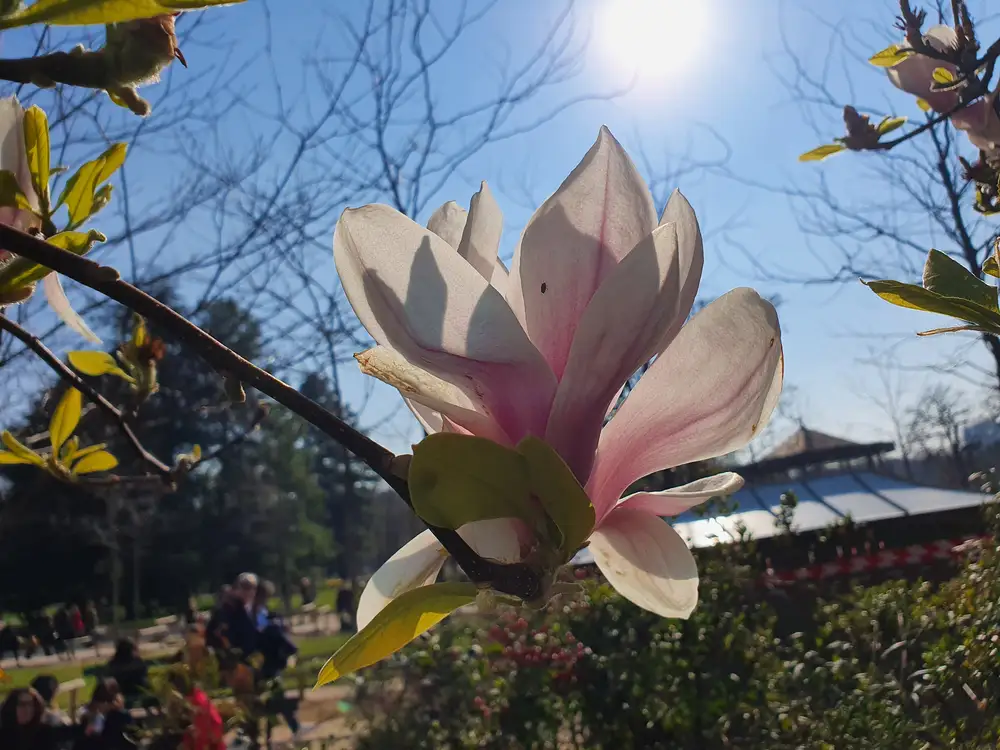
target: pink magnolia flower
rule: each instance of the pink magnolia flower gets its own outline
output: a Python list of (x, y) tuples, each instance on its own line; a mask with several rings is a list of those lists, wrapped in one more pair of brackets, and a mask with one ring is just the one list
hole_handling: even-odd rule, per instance
[[(24, 110), (15, 96), (0, 99), (0, 169), (12, 172), (22, 193), (31, 207), (32, 211), (11, 207), (0, 207), (0, 223), (25, 231), (39, 232), (41, 228), (40, 205), (28, 165), (28, 159), (23, 127)], [(58, 274), (50, 272), (42, 281), (48, 303), (62, 321), (71, 329), (92, 342), (100, 343), (100, 339), (96, 336), (72, 307), (63, 289)], [(12, 253), (0, 248), (0, 267), (12, 259)]]
[(989, 153), (995, 153), (1000, 146), (1000, 121), (995, 108), (996, 94), (994, 93), (982, 98), (965, 107), (950, 118), (953, 125), (960, 130), (965, 131), (968, 138), (975, 147)]
[[(934, 111), (941, 113), (949, 111), (958, 103), (958, 90), (936, 91), (932, 89), (934, 69), (943, 68), (954, 76), (958, 72), (955, 65), (919, 54), (911, 54), (899, 63), (887, 69), (888, 78), (898, 88), (927, 102)], [(958, 44), (958, 36), (952, 27), (945, 25), (937, 25), (930, 28), (924, 35), (924, 41), (940, 53), (956, 49)], [(905, 41), (899, 46), (903, 49), (910, 49), (909, 45)]]
[[(680, 192), (673, 193), (659, 222), (647, 187), (624, 150), (605, 128), (598, 140), (558, 190), (533, 215), (520, 238), (509, 275), (497, 258), (503, 216), (485, 184), (473, 198), (468, 214), (452, 202), (437, 210), (426, 229), (389, 207), (376, 204), (345, 211), (335, 230), (334, 254), (343, 287), (356, 313), (378, 346), (358, 356), (362, 369), (399, 389), (426, 430), (476, 434), (510, 447), (529, 434), (542, 438), (564, 459), (592, 500), (597, 519), (588, 544), (600, 569), (619, 592), (641, 607), (665, 616), (687, 617), (697, 602), (696, 562), (681, 537), (658, 517), (675, 515), (711, 497), (736, 491), (743, 482), (735, 473), (725, 473), (661, 492), (622, 493), (636, 480), (663, 469), (729, 453), (744, 446), (765, 424), (779, 397), (783, 371), (778, 320), (774, 308), (750, 289), (736, 289), (716, 300), (686, 322), (694, 302), (703, 266), (702, 239), (694, 211)], [(357, 624), (362, 627), (395, 596), (436, 579), (447, 553), (427, 530), (408, 543), (376, 572), (360, 599)], [(523, 560), (533, 541), (522, 523), (502, 519), (469, 524), (458, 531), (480, 555), (505, 562)], [(655, 355), (652, 365), (605, 426), (605, 422), (628, 377)]]

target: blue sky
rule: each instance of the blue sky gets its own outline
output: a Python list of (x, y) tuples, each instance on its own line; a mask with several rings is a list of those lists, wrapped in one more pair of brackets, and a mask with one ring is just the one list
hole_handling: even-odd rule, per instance
[[(783, 49), (782, 33), (810, 74), (826, 72), (834, 97), (918, 118), (922, 115), (909, 97), (893, 90), (881, 72), (850, 56), (872, 54), (891, 40), (896, 3), (848, 0), (834, 4), (741, 0), (583, 0), (575, 4), (576, 39), (583, 47), (583, 72), (553, 93), (553, 99), (632, 87), (623, 97), (575, 105), (533, 131), (483, 149), (442, 188), (418, 219), (425, 220), (433, 207), (451, 198), (465, 205), (481, 179), (489, 182), (505, 211), (506, 223), (501, 255), (507, 260), (530, 210), (555, 189), (593, 142), (601, 125), (606, 124), (631, 153), (645, 152), (654, 163), (685, 157), (711, 162), (729, 149), (726, 167), (697, 169), (677, 185), (693, 204), (708, 236), (702, 294), (707, 299), (744, 284), (780, 296), (787, 383), (795, 386), (795, 407), (811, 427), (858, 439), (887, 437), (887, 421), (865, 396), (881, 392), (875, 370), (859, 362), (874, 350), (909, 367), (971, 358), (985, 365), (974, 340), (955, 337), (915, 338), (914, 332), (944, 324), (936, 317), (892, 308), (856, 282), (831, 286), (776, 282), (772, 277), (820, 276), (822, 260), (837, 264), (838, 247), (826, 239), (804, 235), (788, 197), (760, 186), (811, 188), (821, 176), (842, 199), (861, 202), (884, 200), (888, 187), (869, 177), (875, 155), (845, 154), (818, 165), (798, 164), (797, 155), (822, 142), (782, 78), (791, 75), (790, 59)], [(238, 84), (267, 100), (272, 75), (287, 85), (302, 113), (322, 106), (324, 94), (316, 82), (302, 77), (303, 58), (336, 55), (342, 43), (331, 10), (356, 18), (363, 4), (345, 0), (284, 0), (266, 5), (250, 0), (245, 5), (216, 12), (225, 20), (225, 42), (186, 53), (193, 69), (240, 59), (244, 69)], [(520, 61), (539, 44), (560, 4), (533, 0), (503, 0), (455, 46), (435, 83), (442, 105), (457, 108), (483, 91), (493, 90), (504, 60)], [(377, 385), (363, 415), (378, 437), (400, 450), (416, 433), (406, 411), (384, 422), (400, 406), (395, 392)], [(269, 127), (264, 117), (258, 123), (244, 111), (225, 125), (224, 142), (235, 150)], [(840, 132), (838, 112), (820, 107), (810, 110), (830, 138)], [(345, 367), (342, 382), (348, 397), (358, 402), (365, 390), (360, 375)], [(132, 167), (142, 180), (170, 172), (151, 158)], [(903, 377), (910, 395), (938, 375), (908, 370)], [(273, 71), (253, 55), (267, 37), (278, 54)], [(332, 254), (312, 272), (334, 285)], [(520, 115), (527, 120), (546, 110), (549, 100), (530, 103)], [(24, 44), (12, 36), (5, 54)], [(971, 388), (964, 380), (951, 379), (958, 388)], [(838, 33), (844, 46), (828, 46)], [(928, 247), (941, 239), (927, 232)], [(432, 0), (445, 8), (451, 0)]]

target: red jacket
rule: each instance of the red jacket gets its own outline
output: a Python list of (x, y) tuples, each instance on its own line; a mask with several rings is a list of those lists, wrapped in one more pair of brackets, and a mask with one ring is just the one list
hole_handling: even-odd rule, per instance
[(220, 714), (205, 692), (196, 686), (188, 697), (188, 701), (196, 710), (193, 723), (186, 733), (183, 746), (184, 750), (225, 750), (224, 733), (223, 723)]

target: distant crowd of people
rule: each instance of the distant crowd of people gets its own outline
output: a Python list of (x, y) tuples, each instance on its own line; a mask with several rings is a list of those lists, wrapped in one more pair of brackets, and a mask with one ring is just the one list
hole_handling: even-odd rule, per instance
[(12, 655), (18, 664), (21, 658), (29, 659), (37, 653), (55, 654), (70, 660), (75, 656), (75, 644), (80, 638), (93, 637), (99, 624), (98, 612), (93, 602), (88, 602), (81, 607), (76, 604), (64, 605), (51, 614), (42, 610), (30, 613), (19, 627), (0, 620), (0, 660)]

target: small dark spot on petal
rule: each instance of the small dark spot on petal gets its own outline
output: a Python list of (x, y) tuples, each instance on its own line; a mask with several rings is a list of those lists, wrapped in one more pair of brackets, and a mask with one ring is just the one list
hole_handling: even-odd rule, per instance
[(547, 287), (547, 285), (544, 281), (541, 285), (540, 290), (542, 294), (546, 293)]

